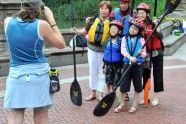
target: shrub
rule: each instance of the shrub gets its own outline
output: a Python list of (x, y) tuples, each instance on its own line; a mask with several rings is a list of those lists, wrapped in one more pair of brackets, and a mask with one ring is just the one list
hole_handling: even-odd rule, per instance
[[(76, 27), (80, 27), (84, 26), (85, 22), (86, 21), (84, 21), (86, 17), (96, 15), (98, 12), (98, 7), (100, 0), (43, 0), (43, 2), (53, 10), (54, 14), (55, 17), (60, 28), (69, 28), (74, 26)], [(161, 0), (163, 1), (158, 0), (158, 8), (157, 15), (160, 16), (164, 9), (164, 3), (165, 1)], [(147, 2), (151, 4), (152, 12), (151, 10), (151, 15), (153, 14), (154, 2), (154, 0), (135, 0), (135, 6), (140, 2)], [(113, 8), (118, 7), (119, 2), (118, 1), (120, 0), (111, 0), (112, 4), (113, 4)]]

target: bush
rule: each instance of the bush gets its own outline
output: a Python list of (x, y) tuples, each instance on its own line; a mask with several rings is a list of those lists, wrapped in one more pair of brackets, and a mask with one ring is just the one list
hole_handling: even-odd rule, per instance
[[(84, 26), (85, 22), (86, 21), (84, 21), (86, 17), (95, 15), (98, 13), (99, 7), (98, 8), (100, 0), (43, 0), (43, 2), (53, 10), (54, 14), (55, 17), (60, 28), (65, 28), (76, 27), (80, 27)], [(158, 9), (157, 15), (160, 16), (164, 9), (164, 5), (165, 1), (162, 1), (158, 0)], [(135, 6), (140, 2), (147, 2), (151, 4), (151, 5), (152, 11), (154, 7), (154, 0), (135, 0)], [(119, 2), (118, 1), (120, 0), (109, 0), (112, 2), (113, 8), (118, 7)], [(153, 11), (152, 12), (151, 10), (151, 16), (153, 13)]]

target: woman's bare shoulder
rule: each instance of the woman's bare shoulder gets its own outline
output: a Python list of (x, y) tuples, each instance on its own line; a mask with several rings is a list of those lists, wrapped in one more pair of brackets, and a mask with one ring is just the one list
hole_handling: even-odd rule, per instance
[(7, 24), (12, 17), (6, 17), (4, 20), (4, 24)]

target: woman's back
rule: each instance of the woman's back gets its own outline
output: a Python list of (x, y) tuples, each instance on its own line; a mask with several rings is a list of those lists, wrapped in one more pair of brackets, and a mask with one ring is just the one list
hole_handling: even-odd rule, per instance
[(40, 36), (39, 31), (39, 20), (37, 19), (32, 20), (34, 21), (23, 21), (20, 19), (15, 17), (11, 17), (9, 21), (5, 30), (5, 31), (7, 38), (8, 45), (10, 52), (11, 57), (10, 62), (11, 62), (11, 66), (16, 66), (25, 64), (40, 63), (45, 63), (46, 61), (46, 59), (43, 53), (42, 54), (43, 42), (43, 38)]

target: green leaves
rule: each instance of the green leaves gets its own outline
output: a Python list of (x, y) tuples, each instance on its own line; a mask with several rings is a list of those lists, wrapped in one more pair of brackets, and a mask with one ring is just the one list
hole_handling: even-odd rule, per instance
[[(98, 14), (99, 10), (99, 4), (100, 0), (43, 0), (44, 3), (51, 8), (57, 21), (58, 26), (61, 28), (71, 28), (72, 26), (72, 20), (74, 19), (75, 24), (73, 25), (76, 27), (80, 27), (85, 26), (85, 18), (91, 16)], [(163, 0), (158, 0), (158, 7), (157, 16), (159, 16), (163, 13), (164, 9), (165, 1)], [(145, 2), (150, 3), (151, 7), (151, 15), (153, 15), (154, 5), (154, 0), (136, 0), (135, 4), (135, 8), (139, 2)], [(119, 7), (119, 0), (109, 0), (112, 2), (113, 8), (114, 9), (115, 7)]]

